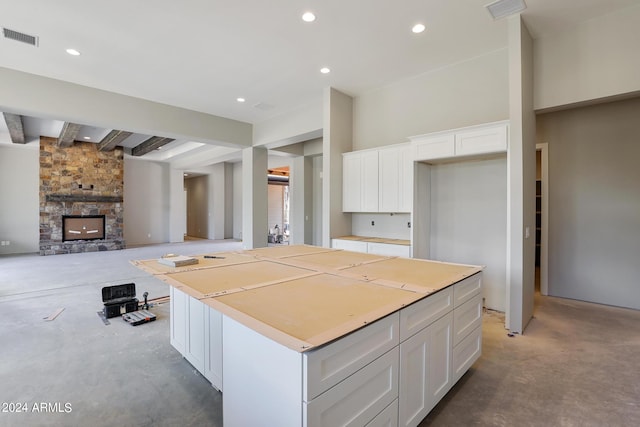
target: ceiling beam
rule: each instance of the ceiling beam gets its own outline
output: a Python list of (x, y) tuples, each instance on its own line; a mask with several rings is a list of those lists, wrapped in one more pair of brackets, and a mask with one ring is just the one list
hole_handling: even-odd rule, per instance
[(132, 132), (125, 131), (119, 130), (112, 130), (102, 139), (98, 145), (98, 151), (111, 151), (115, 149), (115, 147), (121, 143), (130, 136), (132, 135)]
[(58, 139), (58, 144), (57, 142), (58, 147), (68, 147), (72, 146), (80, 130), (81, 125), (69, 122), (65, 122), (62, 129)]
[(5, 121), (9, 131), (12, 142), (18, 144), (24, 144), (26, 143), (23, 125), (22, 116), (15, 114), (7, 113), (3, 113)]
[(153, 136), (133, 148), (131, 154), (134, 156), (141, 156), (157, 149), (175, 140), (176, 139)]

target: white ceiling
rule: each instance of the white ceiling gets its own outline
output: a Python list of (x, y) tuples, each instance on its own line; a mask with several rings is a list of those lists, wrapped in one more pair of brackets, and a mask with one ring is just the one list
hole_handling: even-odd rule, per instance
[[(152, 2), (125, 0), (90, 2), (83, 0), (1, 0), (0, 26), (40, 37), (38, 48), (0, 37), (0, 66), (247, 122), (256, 123), (319, 100), (325, 87), (330, 86), (355, 96), (385, 85), (507, 46), (507, 20), (494, 21), (484, 7), (491, 0), (233, 0), (156, 0)], [(522, 14), (534, 38), (565, 30), (575, 24), (615, 10), (640, 4), (640, 0), (525, 0), (528, 7)], [(314, 23), (303, 23), (301, 15), (309, 9), (318, 16)], [(425, 23), (427, 31), (415, 35), (409, 30), (417, 22)], [(72, 46), (83, 54), (74, 58), (64, 51)], [(319, 69), (326, 66), (332, 69), (329, 75), (320, 74)], [(253, 107), (259, 102), (273, 107), (265, 110)], [(236, 102), (237, 96), (247, 99), (243, 104)]]

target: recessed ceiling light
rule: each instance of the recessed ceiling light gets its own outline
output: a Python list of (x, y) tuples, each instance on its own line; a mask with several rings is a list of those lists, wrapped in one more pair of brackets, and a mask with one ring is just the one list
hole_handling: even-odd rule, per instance
[(326, 74), (330, 73), (331, 70), (329, 68), (325, 67), (324, 67), (320, 69), (320, 72), (324, 74)]
[(245, 98), (239, 97), (237, 98), (237, 102), (242, 103), (246, 101)]
[(90, 140), (92, 138), (88, 136), (84, 136), (86, 137), (82, 137), (86, 140)]
[(422, 33), (426, 28), (424, 24), (418, 23), (412, 27), (412, 32), (418, 34), (418, 33)]
[(311, 22), (315, 21), (316, 17), (312, 12), (305, 12), (302, 16), (303, 21), (307, 22)]
[(80, 52), (79, 51), (75, 49), (70, 48), (66, 50), (67, 53), (74, 56), (79, 56), (80, 54)]
[(190, 175), (188, 173), (184, 173), (183, 176), (186, 177)]

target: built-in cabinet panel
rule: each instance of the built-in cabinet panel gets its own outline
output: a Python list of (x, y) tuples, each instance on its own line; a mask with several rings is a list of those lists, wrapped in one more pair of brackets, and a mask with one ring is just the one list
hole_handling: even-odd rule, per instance
[(206, 309), (206, 315), (208, 318), (208, 322), (206, 322), (205, 339), (205, 365), (203, 374), (218, 391), (223, 391), (222, 372), (222, 314), (208, 306)]
[(199, 372), (203, 373), (205, 365), (204, 361), (205, 351), (205, 325), (208, 321), (205, 324), (205, 304), (194, 298), (188, 297), (187, 302), (188, 306), (187, 345), (184, 356)]
[(363, 168), (361, 192), (362, 196), (362, 206), (361, 211), (366, 212), (377, 212), (379, 203), (379, 166), (378, 168), (379, 157), (376, 151), (362, 153), (362, 166)]
[(431, 159), (436, 159), (449, 158), (455, 156), (455, 136), (452, 132), (451, 134), (436, 135), (436, 136), (415, 137), (414, 143), (415, 143), (416, 154), (415, 158), (418, 160)]
[(461, 156), (490, 153), (507, 152), (507, 125), (501, 125), (499, 126), (489, 126), (471, 130), (456, 132), (455, 137), (455, 154)]
[(482, 324), (482, 316), (483, 308), (481, 295), (478, 295), (456, 308), (454, 320), (454, 345), (458, 345), (468, 334)]
[(364, 253), (368, 252), (367, 242), (354, 240), (340, 239), (332, 239), (332, 248)]
[(184, 293), (175, 289), (174, 287), (170, 287), (170, 343), (179, 352), (184, 355), (186, 351), (187, 333), (187, 300), (188, 296)]
[(359, 152), (345, 153), (343, 156), (343, 212), (378, 212), (378, 151), (367, 150)]
[(456, 346), (453, 348), (453, 383), (457, 382), (467, 371), (480, 356), (482, 349), (482, 328), (478, 327), (473, 331)]

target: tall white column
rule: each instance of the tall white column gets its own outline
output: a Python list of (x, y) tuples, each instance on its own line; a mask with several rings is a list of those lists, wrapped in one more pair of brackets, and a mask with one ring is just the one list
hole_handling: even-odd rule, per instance
[(243, 247), (247, 249), (263, 247), (267, 247), (268, 225), (267, 171), (268, 167), (267, 158), (267, 149), (260, 147), (243, 148), (242, 159), (242, 172), (243, 228)]

